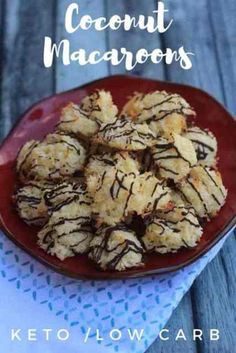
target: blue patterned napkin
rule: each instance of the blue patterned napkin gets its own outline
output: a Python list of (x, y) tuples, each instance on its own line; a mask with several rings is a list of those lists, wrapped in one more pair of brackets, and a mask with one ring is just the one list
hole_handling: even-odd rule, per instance
[[(65, 352), (65, 348), (70, 353), (101, 352), (101, 348), (104, 353), (120, 352), (125, 353), (130, 352), (143, 353), (156, 338), (159, 332), (164, 326), (181, 299), (204, 268), (215, 256), (222, 246), (225, 238), (210, 251), (193, 264), (171, 274), (159, 275), (136, 279), (113, 281), (95, 281), (73, 280), (53, 272), (42, 265), (18, 248), (0, 232), (0, 272), (1, 290), (0, 299), (9, 297), (0, 307), (0, 320), (1, 324), (0, 332), (3, 328), (3, 318), (4, 320), (4, 329), (19, 327), (19, 315), (23, 315), (20, 321), (22, 328), (31, 327), (36, 327), (57, 329), (66, 327), (70, 331), (70, 336), (67, 341), (59, 342), (55, 339), (47, 342), (42, 338), (38, 340), (36, 351), (34, 345), (34, 352), (51, 352), (56, 349), (57, 353)], [(4, 343), (5, 352), (11, 348), (11, 352), (24, 352), (31, 347), (32, 342), (16, 342), (12, 343), (6, 333)], [(128, 328), (132, 334), (134, 329), (143, 330), (143, 335), (140, 341), (130, 339)], [(120, 330), (122, 337), (117, 341), (111, 339), (109, 335), (114, 328)], [(88, 341), (84, 342), (87, 332), (91, 329)], [(17, 311), (12, 309), (19, 304), (19, 300), (22, 304)], [(95, 340), (99, 329), (100, 341)]]

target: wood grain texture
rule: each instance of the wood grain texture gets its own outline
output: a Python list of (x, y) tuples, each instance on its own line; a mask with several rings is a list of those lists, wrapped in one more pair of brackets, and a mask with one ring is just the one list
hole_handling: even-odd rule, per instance
[(225, 104), (231, 112), (236, 116), (236, 101), (235, 97), (236, 69), (235, 61), (236, 55), (236, 26), (235, 22), (236, 10), (236, 2), (229, 0), (217, 0), (217, 7), (214, 0), (210, 0), (207, 4), (208, 6), (209, 20), (214, 39), (216, 56), (218, 65), (218, 76), (220, 77), (222, 86), (222, 92)]
[(208, 0), (201, 0), (193, 2), (186, 0), (182, 0), (177, 2), (174, 0), (166, 0), (167, 8), (171, 10), (166, 15), (167, 20), (174, 19), (171, 29), (162, 35), (163, 46), (176, 49), (183, 45), (186, 50), (192, 52), (195, 54), (192, 58), (193, 66), (191, 70), (183, 70), (178, 63), (169, 65), (166, 65), (166, 75), (168, 80), (188, 84), (199, 87), (214, 95), (218, 99), (222, 101), (221, 88), (221, 83), (218, 72), (217, 58), (215, 55), (215, 39), (209, 21), (209, 14), (206, 10)]
[[(144, 48), (150, 51), (156, 48), (160, 48), (161, 46), (160, 36), (157, 32), (150, 34), (145, 31), (142, 31), (136, 28), (132, 28), (130, 31), (126, 31), (121, 28), (117, 31), (108, 31), (107, 37), (108, 49), (114, 48), (119, 49), (123, 47), (135, 54), (139, 48)], [(106, 14), (107, 18), (115, 14), (119, 15), (123, 18), (125, 13), (137, 17), (140, 15), (152, 15), (152, 11), (157, 9), (156, 1), (151, 0), (145, 1), (130, 0), (128, 1), (125, 0), (113, 1), (106, 0)], [(146, 77), (160, 79), (164, 79), (164, 65), (153, 65), (149, 60), (144, 65), (138, 64), (132, 72), (127, 72), (125, 69), (124, 64), (117, 66), (113, 66), (109, 65), (109, 70), (110, 74), (117, 74), (122, 73), (138, 75), (143, 75)]]
[[(98, 32), (92, 28), (87, 31), (79, 30), (72, 34), (67, 33), (64, 26), (66, 9), (72, 2), (71, 0), (61, 0), (57, 2), (57, 10), (56, 33), (56, 42), (58, 43), (63, 39), (69, 39), (70, 41), (72, 51), (77, 51), (81, 48), (84, 48), (88, 54), (95, 50), (99, 50), (102, 52), (106, 51), (106, 31)], [(56, 91), (62, 91), (67, 90), (83, 84), (108, 75), (108, 66), (106, 62), (102, 62), (97, 65), (92, 65), (80, 66), (77, 62), (73, 62), (68, 66), (64, 66), (60, 59), (56, 63)], [(105, 15), (104, 0), (96, 0), (96, 6), (94, 6), (94, 0), (81, 0), (76, 2), (80, 5), (80, 13), (78, 19), (83, 15), (88, 14), (93, 18), (96, 18)], [(74, 16), (74, 23), (76, 26), (76, 20), (77, 16)]]
[(50, 32), (53, 36), (53, 7), (54, 1), (41, 0), (36, 2), (30, 1), (13, 0), (11, 1), (4, 1), (4, 36), (2, 46), (3, 54), (2, 73), (1, 90), (2, 94), (1, 117), (2, 134), (6, 135), (12, 125), (17, 117), (32, 104), (53, 92), (53, 71), (43, 68), (42, 58), (41, 55), (44, 35)]
[[(189, 292), (183, 298), (179, 306), (175, 310), (172, 315), (170, 321), (166, 324), (165, 328), (169, 330), (169, 335), (170, 339), (167, 341), (165, 341), (158, 339), (150, 346), (146, 353), (173, 353), (171, 352), (179, 353), (177, 352), (186, 353), (197, 353), (197, 349), (196, 345), (192, 342), (192, 334), (194, 326), (193, 320), (193, 316), (191, 308), (191, 297)], [(181, 340), (175, 341), (175, 337), (180, 329), (183, 329), (187, 339), (187, 341)]]
[[(220, 343), (210, 347), (204, 341), (201, 346), (203, 352), (210, 353), (218, 350), (223, 352), (230, 353), (236, 344), (236, 338), (234, 333), (236, 329), (236, 276), (235, 272), (236, 264), (236, 243), (235, 236), (231, 236), (222, 249), (219, 255), (197, 280), (193, 289), (193, 294), (196, 304), (203, 293), (206, 293), (206, 298), (211, 298), (202, 303), (202, 310), (196, 310), (196, 319), (202, 323), (206, 327), (211, 325), (219, 328), (221, 332), (221, 338)], [(236, 102), (234, 98), (234, 94), (236, 81), (235, 59), (236, 51), (236, 28), (235, 24), (236, 6), (235, 2), (229, 1), (218, 1), (218, 6), (216, 7), (212, 0), (208, 4), (209, 21), (211, 25), (212, 31), (215, 41), (215, 50), (218, 67), (217, 73), (221, 81), (221, 100), (231, 112), (232, 114), (236, 115)]]
[[(168, 79), (198, 86), (209, 92), (224, 104), (230, 103), (229, 107), (234, 114), (235, 110), (235, 104), (231, 97), (234, 97), (233, 91), (235, 87), (234, 70), (232, 67), (231, 59), (227, 60), (226, 57), (235, 58), (229, 53), (234, 51), (235, 47), (231, 40), (236, 36), (232, 32), (235, 27), (232, 21), (234, 15), (227, 16), (229, 9), (220, 2), (218, 6), (205, 0), (201, 0), (197, 2), (181, 1), (181, 5), (173, 0), (169, 0), (168, 5), (172, 10), (175, 20), (174, 25), (177, 30), (168, 32), (164, 37), (165, 45), (172, 47), (176, 44), (177, 48), (182, 43), (196, 53), (193, 63), (193, 69), (189, 72), (185, 72), (173, 66), (167, 67), (167, 75)], [(236, 255), (235, 238), (232, 236), (226, 243), (220, 254), (205, 270), (201, 276), (196, 280), (191, 292), (195, 327), (201, 328), (206, 332), (211, 328), (218, 328), (221, 333), (221, 340), (218, 342), (209, 342), (209, 338), (197, 343), (197, 348), (198, 352), (206, 353), (221, 352), (230, 352), (235, 345), (236, 341), (234, 333), (236, 328), (235, 323), (235, 299), (236, 295), (235, 276)], [(220, 22), (221, 17), (225, 20)], [(184, 37), (181, 33), (185, 33)]]
[(210, 328), (217, 328), (220, 332), (220, 340), (210, 342), (208, 338), (198, 343), (198, 352), (210, 353), (217, 352), (231, 353), (236, 344), (235, 337), (235, 309), (232, 308), (235, 298), (234, 294), (234, 300), (229, 295), (229, 285), (232, 289), (232, 284), (230, 284), (234, 276), (226, 276), (224, 268), (222, 264), (222, 254), (219, 254), (213, 261), (196, 280), (191, 290), (195, 327), (203, 329), (204, 332), (208, 332)]
[[(1, 80), (0, 139), (6, 135), (16, 118), (31, 104), (55, 91), (61, 91), (75, 87), (108, 74), (125, 73), (124, 66), (113, 67), (103, 62), (98, 65), (81, 67), (76, 63), (66, 67), (58, 60), (54, 69), (44, 69), (42, 60), (43, 39), (45, 35), (51, 36), (57, 42), (65, 38), (70, 39), (72, 51), (85, 48), (88, 53), (98, 48), (103, 52), (112, 48), (125, 47), (133, 52), (143, 47), (149, 50), (160, 47), (178, 48), (183, 45), (187, 49), (195, 53), (192, 71), (183, 71), (177, 63), (168, 66), (152, 64), (139, 65), (130, 73), (158, 79), (165, 79), (194, 85), (205, 89), (226, 105), (231, 112), (236, 116), (236, 103), (234, 91), (236, 82), (236, 28), (235, 24), (236, 10), (236, 2), (232, 0), (200, 0), (196, 1), (182, 0), (166, 0), (165, 4), (170, 10), (165, 20), (174, 19), (174, 23), (167, 33), (160, 35), (156, 33), (152, 35), (135, 29), (127, 32), (121, 30), (100, 32), (92, 30), (85, 32), (79, 31), (72, 35), (66, 33), (64, 27), (65, 8), (73, 1), (69, 0), (0, 0), (0, 9), (1, 28), (0, 35), (1, 56), (0, 60)], [(218, 256), (205, 270), (195, 282), (190, 292), (183, 299), (166, 326), (173, 334), (181, 327), (190, 336), (193, 327), (200, 328), (205, 332), (212, 328), (219, 328), (221, 332), (221, 340), (217, 344), (206, 339), (196, 345), (193, 341), (175, 343), (172, 339), (167, 342), (158, 340), (149, 348), (148, 353), (188, 352), (193, 353), (233, 353), (232, 349), (236, 346), (235, 332), (236, 328), (236, 276), (235, 272), (236, 254), (235, 237), (232, 236), (226, 243)], [(150, 14), (156, 6), (156, 0), (79, 0), (81, 14), (89, 14), (94, 17), (128, 13), (135, 16), (142, 14)]]
[[(4, 57), (5, 59), (4, 50), (4, 44), (3, 46), (4, 36), (5, 18), (4, 13), (5, 15), (5, 5), (4, 1), (1, 1), (0, 4), (0, 107), (1, 107), (3, 103), (2, 86), (2, 80), (4, 64)], [(1, 114), (0, 119), (0, 141), (2, 140), (4, 133), (4, 127), (5, 123), (4, 120)]]

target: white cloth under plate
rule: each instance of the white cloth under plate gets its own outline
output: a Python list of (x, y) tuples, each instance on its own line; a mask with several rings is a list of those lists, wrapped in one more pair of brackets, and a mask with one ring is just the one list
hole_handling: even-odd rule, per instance
[[(65, 352), (72, 353), (102, 352), (107, 353), (119, 352), (124, 353), (130, 352), (143, 353), (156, 338), (160, 330), (165, 326), (171, 314), (194, 281), (204, 268), (215, 256), (223, 245), (225, 238), (210, 251), (193, 264), (171, 274), (158, 275), (128, 280), (110, 281), (74, 280), (55, 273), (39, 263), (14, 245), (4, 234), (0, 233), (0, 281), (1, 285), (0, 302), (0, 342), (1, 352), (22, 353), (33, 351), (37, 353)], [(128, 329), (144, 330), (143, 336), (140, 341), (130, 339)], [(56, 334), (59, 329), (67, 329), (70, 335), (67, 341), (57, 340)], [(11, 328), (23, 329), (20, 333), (21, 341), (11, 341)], [(36, 333), (37, 341), (28, 341), (27, 330), (32, 328), (37, 329)], [(114, 328), (120, 330), (121, 334), (119, 341), (113, 341), (109, 335)], [(49, 328), (53, 330), (50, 334), (50, 340), (46, 341), (45, 332), (41, 329)], [(84, 343), (86, 333), (89, 328), (91, 332), (88, 341)], [(99, 336), (104, 339), (97, 342), (96, 335), (99, 329)]]

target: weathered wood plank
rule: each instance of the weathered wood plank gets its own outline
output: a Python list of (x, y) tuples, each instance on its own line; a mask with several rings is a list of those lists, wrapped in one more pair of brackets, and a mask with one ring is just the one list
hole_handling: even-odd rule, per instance
[(214, 0), (211, 0), (206, 3), (208, 4), (209, 20), (215, 40), (215, 48), (217, 56), (218, 65), (219, 69), (219, 75), (221, 79), (224, 96), (225, 103), (231, 112), (236, 116), (236, 102), (235, 98), (236, 68), (235, 62), (236, 52), (236, 29), (235, 25), (236, 7), (236, 2), (229, 0), (217, 0), (217, 7)]
[[(204, 307), (205, 313), (199, 312), (196, 316), (200, 319), (204, 326), (210, 325), (214, 325), (219, 327), (221, 331), (221, 340), (216, 347), (220, 351), (231, 352), (236, 343), (235, 332), (236, 326), (235, 322), (236, 304), (235, 300), (236, 294), (236, 276), (235, 272), (236, 260), (236, 252), (235, 248), (236, 244), (235, 237), (231, 236), (227, 241), (220, 253), (219, 257), (209, 267), (205, 272), (199, 279), (200, 285), (195, 288), (194, 294), (197, 300), (202, 294), (202, 289), (209, 297), (214, 295), (215, 308), (217, 315), (209, 316), (214, 308), (210, 305), (206, 303)], [(229, 1), (224, 2), (219, 0), (216, 8), (214, 1), (208, 2), (209, 20), (215, 40), (215, 48), (222, 91), (222, 99), (232, 114), (236, 115), (235, 87), (236, 81), (235, 59), (236, 51), (235, 41), (236, 33), (235, 23), (236, 7), (235, 2)], [(213, 347), (210, 349), (203, 341), (201, 350), (207, 353), (212, 351)], [(212, 282), (211, 286), (207, 285), (207, 281), (212, 277)], [(216, 289), (215, 293), (209, 290), (211, 287)]]
[[(167, 78), (181, 82), (190, 83), (197, 85), (211, 92), (219, 99), (226, 102), (229, 108), (235, 113), (235, 102), (232, 90), (235, 86), (235, 69), (233, 62), (235, 55), (235, 46), (230, 45), (236, 39), (233, 23), (235, 16), (235, 5), (233, 1), (227, 0), (218, 0), (216, 4), (210, 0), (211, 20), (209, 21), (209, 6), (206, 13), (207, 1), (190, 2), (186, 1), (177, 2), (173, 0), (167, 2), (175, 21), (173, 26), (178, 26), (163, 37), (165, 46), (177, 47), (183, 43), (189, 49), (196, 53), (193, 69), (189, 72), (184, 72), (176, 66), (168, 66), (167, 71)], [(53, 35), (53, 23), (51, 19), (53, 8), (52, 1), (23, 2), (19, 0), (6, 1), (6, 23), (4, 40), (2, 44), (5, 56), (3, 64), (4, 68), (2, 86), (3, 97), (1, 111), (1, 123), (4, 127), (3, 134), (7, 132), (13, 120), (30, 104), (43, 96), (51, 93), (54, 87), (52, 71), (41, 68), (42, 60), (38, 54), (42, 52), (41, 41), (44, 35)], [(207, 341), (198, 346), (200, 352), (206, 353), (216, 351), (231, 352), (235, 342), (233, 335), (235, 328), (235, 257), (235, 241), (232, 237), (221, 252), (222, 257), (215, 260), (204, 272), (196, 282), (193, 291), (195, 324), (202, 328), (219, 327), (223, 332), (223, 336), (219, 345), (211, 347)], [(108, 71), (106, 66), (89, 66), (81, 68), (76, 63), (74, 67), (64, 67), (57, 65), (57, 90), (67, 89), (95, 78), (106, 75)], [(139, 35), (136, 43), (134, 33), (121, 35), (117, 32), (112, 40), (109, 32), (109, 47), (124, 46), (135, 50), (148, 40), (158, 48), (160, 42), (158, 38), (152, 39)], [(190, 296), (178, 308), (171, 320), (170, 330), (175, 327), (179, 329), (181, 320), (189, 316)], [(139, 67), (133, 73), (159, 78), (164, 78), (163, 67), (151, 65)], [(58, 15), (61, 23), (57, 25), (57, 40), (65, 37), (63, 33), (64, 23), (64, 12), (63, 7), (67, 3), (63, 0), (58, 3)], [(178, 346), (174, 344), (163, 344), (158, 342), (149, 350), (153, 352), (178, 352)], [(137, 1), (120, 1), (112, 3), (114, 13), (118, 12), (114, 6), (122, 6), (122, 12), (133, 11), (137, 6)], [(80, 47), (91, 48), (91, 44), (87, 42), (89, 32), (82, 39), (80, 31), (79, 36), (72, 40), (76, 48)], [(80, 2), (86, 13), (90, 13), (94, 10), (94, 16), (100, 14), (102, 3), (97, 13), (97, 6), (98, 0), (96, 0), (96, 9), (90, 1)], [(98, 37), (92, 36), (93, 40), (97, 47), (104, 48), (104, 38), (98, 43)], [(142, 11), (146, 12), (150, 2), (142, 1)], [(110, 69), (111, 73), (119, 73), (125, 70), (120, 67)], [(223, 26), (218, 32), (217, 27), (223, 17)], [(192, 346), (187, 350), (185, 345), (180, 350), (191, 352)], [(42, 14), (41, 19), (34, 15), (38, 12)], [(212, 290), (218, 288), (218, 295)], [(191, 326), (186, 326), (186, 330), (190, 330)], [(218, 54), (215, 58), (212, 52)], [(30, 65), (31, 59), (35, 63)], [(224, 96), (221, 92), (224, 87)], [(187, 323), (183, 321), (184, 328)], [(221, 69), (219, 76), (219, 65)]]
[(170, 11), (165, 15), (168, 22), (172, 17), (174, 20), (171, 29), (162, 35), (163, 43), (165, 47), (169, 47), (173, 49), (177, 49), (182, 46), (184, 46), (185, 50), (192, 52), (195, 54), (192, 58), (193, 66), (191, 70), (183, 70), (178, 63), (169, 65), (166, 66), (167, 79), (181, 83), (182, 83), (195, 85), (213, 94), (218, 99), (222, 101), (221, 88), (221, 82), (218, 73), (217, 59), (214, 54), (215, 52), (215, 40), (209, 23), (208, 12), (206, 11), (207, 5), (207, 1), (203, 0), (192, 2), (185, 0), (178, 1), (170, 0), (167, 3)]
[[(196, 353), (197, 349), (196, 345), (192, 342), (192, 334), (194, 326), (193, 325), (193, 318), (191, 310), (188, 309), (191, 308), (191, 298), (190, 293), (187, 293), (182, 300), (179, 306), (175, 310), (165, 328), (169, 330), (169, 335), (170, 339), (168, 341), (164, 341), (159, 339), (157, 339), (147, 351), (146, 353), (163, 353), (174, 352), (176, 353), (181, 352)], [(181, 340), (175, 341), (175, 337), (180, 329), (183, 329), (187, 339), (187, 341)]]
[(2, 134), (6, 135), (13, 123), (25, 109), (27, 109), (31, 104), (53, 92), (53, 70), (44, 69), (42, 64), (43, 40), (45, 34), (53, 34), (53, 26), (52, 22), (53, 8), (54, 1), (40, 0), (36, 2), (28, 1), (13, 0), (5, 2), (4, 27), (4, 36), (2, 46), (4, 58), (1, 87), (2, 95), (1, 114)]
[[(63, 39), (69, 39), (70, 41), (72, 51), (76, 51), (81, 48), (85, 49), (87, 53), (89, 53), (95, 50), (99, 50), (102, 52), (106, 52), (106, 35), (105, 31), (99, 32), (92, 28), (86, 31), (80, 30), (72, 34), (67, 33), (64, 26), (66, 9), (72, 3), (71, 0), (61, 0), (57, 2), (57, 13), (56, 36), (56, 42), (58, 43)], [(105, 61), (95, 65), (91, 65), (81, 66), (76, 62), (71, 63), (69, 66), (64, 66), (60, 60), (56, 60), (56, 87), (57, 91), (63, 91), (83, 84), (88, 82), (108, 75), (108, 66)], [(105, 16), (104, 1), (102, 0), (96, 0), (96, 7), (93, 0), (80, 0), (79, 2), (80, 16), (89, 14), (93, 19), (101, 16)], [(74, 24), (76, 24), (76, 15)]]
[[(218, 6), (215, 2), (211, 2), (211, 9), (206, 0), (202, 0), (197, 2), (181, 1), (181, 5), (173, 0), (167, 2), (174, 13), (175, 25), (176, 30), (168, 33), (164, 37), (166, 46), (180, 46), (182, 42), (187, 48), (196, 53), (192, 70), (188, 72), (184, 72), (174, 66), (168, 67), (168, 77), (170, 80), (192, 84), (199, 86), (211, 93), (222, 102), (229, 103), (231, 109), (234, 110), (233, 91), (235, 84), (234, 73), (232, 67), (231, 58), (225, 62), (225, 45), (229, 57), (231, 57), (233, 44), (231, 41), (236, 36), (232, 34), (233, 23), (229, 21), (228, 12), (232, 7), (223, 6), (223, 1), (218, 3), (222, 6)], [(221, 341), (211, 345), (208, 341), (204, 341), (198, 344), (198, 351), (206, 353), (219, 351), (226, 352), (230, 352), (236, 343), (234, 332), (236, 328), (235, 323), (235, 298), (236, 290), (235, 271), (236, 259), (235, 240), (232, 236), (227, 242), (220, 254), (212, 264), (208, 266), (201, 276), (197, 279), (192, 290), (192, 294), (195, 326), (204, 330), (209, 330), (209, 328), (219, 328), (221, 332)], [(219, 27), (221, 17), (224, 18), (223, 27)], [(226, 12), (222, 16), (223, 9)], [(234, 19), (231, 13), (230, 18)]]
[[(220, 341), (213, 341), (209, 342), (209, 339), (206, 339), (201, 342), (198, 342), (199, 352), (205, 353), (220, 352), (231, 352), (236, 343), (235, 334), (235, 308), (233, 308), (235, 299), (235, 292), (234, 294), (234, 299), (232, 295), (233, 284), (231, 283), (235, 276), (231, 276), (228, 268), (224, 269), (221, 256), (220, 254), (207, 267), (195, 282), (191, 291), (192, 297), (194, 317), (196, 328), (199, 328), (206, 332), (211, 328), (217, 328), (220, 332)], [(226, 269), (228, 276), (224, 273)]]
[[(156, 33), (150, 34), (144, 31), (134, 28), (129, 31), (124, 31), (122, 28), (116, 31), (108, 30), (108, 48), (112, 48), (119, 49), (123, 46), (134, 54), (139, 48), (144, 48), (150, 51), (153, 49), (162, 47), (161, 46), (160, 36)], [(113, 2), (106, 0), (106, 12), (108, 18), (115, 14), (119, 15), (123, 18), (125, 13), (137, 17), (142, 14), (145, 15), (152, 15), (152, 11), (156, 9), (156, 1), (141, 1), (131, 0), (127, 1), (123, 0)], [(161, 63), (156, 65), (148, 61), (144, 65), (138, 64), (135, 69), (130, 72), (125, 70), (124, 64), (117, 66), (110, 66), (110, 73), (115, 74), (124, 73), (136, 75), (141, 75), (152, 78), (160, 79), (164, 79), (164, 67)]]
[[(3, 103), (2, 94), (2, 84), (1, 86), (2, 79), (3, 67), (4, 63), (3, 46), (4, 30), (5, 24), (5, 5), (4, 1), (1, 1), (0, 4), (0, 105), (1, 107)], [(4, 122), (2, 118), (0, 116), (0, 141), (2, 140), (4, 131)]]
[[(149, 50), (162, 47), (162, 42), (159, 34), (149, 34), (143, 31), (136, 29), (126, 32), (120, 29), (119, 31), (108, 31), (108, 49), (114, 48), (118, 49), (124, 47), (134, 53), (141, 48), (145, 48)], [(137, 2), (136, 0), (111, 2), (106, 0), (106, 13), (107, 19), (114, 14), (122, 16), (126, 13), (136, 17), (141, 14), (150, 15), (156, 8), (156, 1), (141, 1)], [(186, 332), (190, 333), (193, 325), (191, 299), (188, 294), (185, 299), (182, 301), (169, 321), (167, 326), (171, 333), (176, 331), (183, 326)], [(131, 72), (126, 72), (124, 65), (114, 66), (109, 65), (109, 74), (122, 74), (124, 73), (140, 75), (147, 77), (165, 80), (166, 79), (164, 66), (163, 63), (156, 65), (148, 61), (145, 65), (139, 65)], [(158, 353), (163, 352), (167, 353), (175, 351), (175, 353), (182, 352), (185, 350), (191, 353), (196, 351), (196, 345), (190, 340), (186, 343), (180, 343), (176, 345), (173, 340), (166, 342), (157, 339), (148, 350), (147, 353)]]

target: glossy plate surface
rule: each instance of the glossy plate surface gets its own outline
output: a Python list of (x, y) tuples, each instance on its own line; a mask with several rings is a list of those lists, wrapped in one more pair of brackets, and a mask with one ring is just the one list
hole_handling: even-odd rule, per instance
[[(198, 89), (183, 85), (127, 76), (114, 76), (96, 81), (79, 88), (47, 98), (35, 105), (26, 112), (3, 143), (0, 149), (0, 223), (2, 229), (9, 238), (35, 258), (59, 272), (77, 278), (95, 278), (99, 279), (136, 277), (150, 274), (167, 272), (176, 270), (194, 261), (207, 251), (231, 229), (235, 226), (236, 220), (236, 123), (228, 112), (214, 99), (206, 93)], [(203, 128), (209, 128), (215, 135), (218, 141), (219, 155), (219, 168), (222, 174), (223, 180), (228, 192), (227, 202), (216, 218), (204, 227), (204, 233), (198, 246), (192, 250), (181, 249), (177, 254), (159, 255), (152, 254), (147, 257), (145, 267), (118, 273), (114, 272), (103, 272), (95, 268), (85, 255), (80, 255), (61, 262), (55, 257), (49, 256), (37, 246), (37, 229), (27, 226), (19, 217), (14, 209), (11, 199), (16, 181), (15, 164), (16, 157), (21, 146), (30, 139), (40, 139), (47, 133), (51, 132), (58, 120), (61, 108), (71, 101), (79, 103), (83, 97), (96, 89), (110, 90), (116, 103), (120, 109), (128, 98), (134, 91), (147, 92), (155, 90), (163, 90), (181, 94), (195, 109), (197, 113), (197, 125)]]

